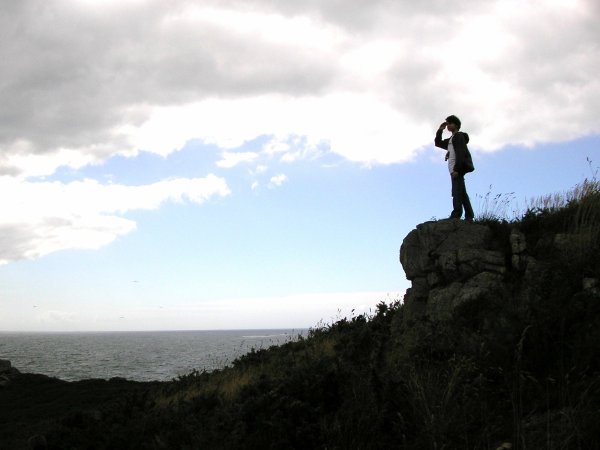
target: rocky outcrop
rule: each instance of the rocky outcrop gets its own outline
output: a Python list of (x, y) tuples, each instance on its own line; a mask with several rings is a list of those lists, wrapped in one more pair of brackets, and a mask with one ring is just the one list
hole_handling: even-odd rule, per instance
[(412, 281), (412, 285), (405, 295), (404, 301), (408, 318), (416, 319), (423, 316), (436, 320), (448, 319), (456, 307), (465, 302), (479, 299), (491, 295), (495, 296), (502, 295), (505, 288), (503, 281), (506, 274), (516, 266), (525, 267), (521, 259), (525, 255), (526, 247), (525, 238), (517, 232), (510, 237), (511, 249), (508, 254), (503, 246), (493, 238), (491, 229), (487, 226), (454, 219), (449, 219), (420, 224), (405, 237), (400, 250), (400, 261), (408, 279)]
[[(466, 302), (488, 299), (497, 301), (511, 297), (525, 302), (537, 293), (534, 286), (548, 274), (548, 265), (537, 255), (551, 255), (550, 261), (573, 261), (573, 254), (581, 245), (582, 239), (578, 234), (560, 233), (542, 233), (534, 238), (529, 250), (527, 236), (516, 226), (510, 229), (503, 225), (503, 232), (493, 231), (488, 225), (452, 219), (421, 223), (405, 237), (400, 249), (400, 261), (407, 277), (412, 283), (404, 298), (406, 318), (417, 320), (424, 317), (434, 320), (448, 320), (456, 308)], [(599, 277), (587, 275), (581, 281), (582, 292), (600, 295)]]
[(12, 379), (20, 373), (17, 369), (12, 367), (11, 362), (7, 360), (0, 359), (0, 387), (6, 386)]

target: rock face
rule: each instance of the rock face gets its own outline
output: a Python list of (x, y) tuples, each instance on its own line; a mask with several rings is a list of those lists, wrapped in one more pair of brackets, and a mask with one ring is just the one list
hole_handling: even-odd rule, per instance
[[(404, 301), (407, 321), (425, 318), (433, 320), (445, 320), (450, 318), (456, 308), (466, 302), (489, 299), (496, 302), (511, 298), (526, 302), (537, 294), (536, 289), (554, 274), (547, 262), (554, 260), (566, 265), (572, 264), (575, 259), (589, 251), (589, 238), (584, 234), (544, 231), (528, 238), (517, 226), (494, 232), (488, 225), (471, 223), (455, 219), (421, 223), (405, 237), (400, 249), (400, 261), (407, 277), (412, 283), (405, 296)], [(581, 274), (581, 292), (600, 297), (600, 273), (593, 269)]]
[[(449, 319), (453, 310), (462, 303), (491, 295), (502, 295), (505, 288), (503, 280), (508, 270), (511, 269), (513, 256), (519, 257), (526, 249), (525, 238), (515, 234), (513, 250), (507, 254), (492, 238), (492, 233), (488, 226), (452, 219), (420, 224), (406, 236), (400, 249), (400, 261), (408, 279), (412, 281), (412, 287), (408, 290), (404, 299), (408, 316), (415, 319), (425, 316), (435, 320)], [(511, 234), (511, 245), (514, 240)]]

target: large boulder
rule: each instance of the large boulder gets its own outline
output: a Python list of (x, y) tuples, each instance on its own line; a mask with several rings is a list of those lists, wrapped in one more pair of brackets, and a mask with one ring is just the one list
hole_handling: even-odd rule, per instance
[(463, 303), (483, 298), (502, 289), (502, 280), (510, 265), (511, 254), (506, 254), (494, 247), (491, 229), (487, 226), (454, 219), (421, 223), (405, 237), (400, 250), (400, 261), (407, 277), (413, 283), (404, 298), (407, 311), (406, 317), (415, 319), (424, 315), (432, 319), (441, 320), (450, 318), (454, 309)]
[(486, 226), (454, 219), (448, 219), (434, 222), (432, 221), (417, 225), (416, 229), (410, 232), (404, 240), (400, 249), (400, 261), (406, 274), (407, 279), (411, 280), (420, 276), (427, 276), (435, 266), (438, 259), (442, 254), (445, 259), (451, 259), (457, 254), (458, 250), (483, 249), (487, 247), (491, 234), (490, 229)]

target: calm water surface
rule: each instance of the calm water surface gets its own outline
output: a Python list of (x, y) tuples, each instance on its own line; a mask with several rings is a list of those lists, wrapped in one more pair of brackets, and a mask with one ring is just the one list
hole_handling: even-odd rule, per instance
[(208, 371), (221, 368), (252, 349), (267, 348), (297, 339), (300, 334), (306, 334), (306, 330), (234, 330), (230, 331), (197, 331), (62, 333), (0, 333), (0, 359), (7, 359), (22, 372), (40, 373), (69, 381), (92, 378), (103, 378), (120, 377), (140, 381), (160, 380), (165, 381), (190, 372), (195, 369)]

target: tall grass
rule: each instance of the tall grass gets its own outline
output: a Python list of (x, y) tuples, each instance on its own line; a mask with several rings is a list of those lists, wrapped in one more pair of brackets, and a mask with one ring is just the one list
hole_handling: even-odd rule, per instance
[(588, 156), (587, 160), (591, 173), (591, 177), (585, 179), (567, 191), (556, 192), (525, 200), (525, 210), (520, 207), (514, 192), (493, 194), (493, 188), (491, 184), (486, 195), (475, 195), (478, 200), (477, 215), (477, 221), (494, 221), (517, 222), (535, 216), (548, 216), (572, 208), (576, 209), (569, 232), (594, 234), (594, 229), (600, 218), (600, 180), (598, 180), (598, 168), (594, 169), (592, 161)]
[(538, 197), (530, 200), (527, 205), (527, 211), (554, 211), (593, 199), (600, 191), (600, 181), (594, 178), (590, 179), (586, 179), (581, 182), (568, 191), (549, 194)]
[(516, 206), (515, 194), (514, 192), (493, 194), (492, 189), (492, 185), (490, 185), (487, 193), (482, 196), (478, 194), (476, 196), (478, 203), (477, 210), (478, 212), (476, 216), (478, 221), (512, 221), (519, 215), (518, 206)]

